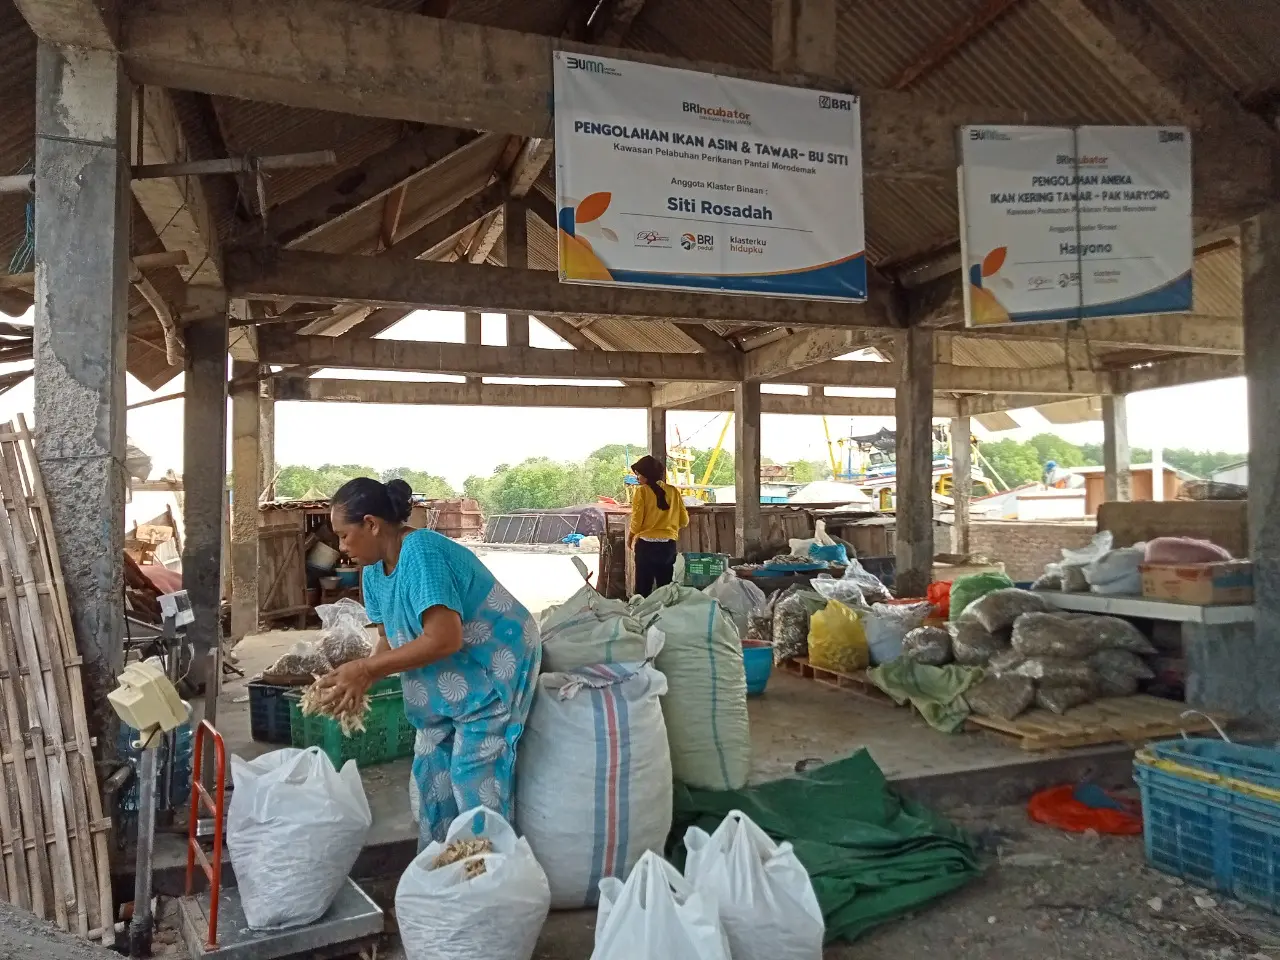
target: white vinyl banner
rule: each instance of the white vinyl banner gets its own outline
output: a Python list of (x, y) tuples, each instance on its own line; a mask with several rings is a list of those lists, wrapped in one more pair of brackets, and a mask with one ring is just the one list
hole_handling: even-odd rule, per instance
[(858, 98), (619, 60), (557, 52), (554, 73), (559, 268), (562, 281), (860, 301), (867, 297)]
[(960, 181), (966, 317), (969, 326), (1190, 311), (1192, 304), (1191, 143), (1186, 128), (1084, 126), (1079, 128), (976, 126), (960, 129)]

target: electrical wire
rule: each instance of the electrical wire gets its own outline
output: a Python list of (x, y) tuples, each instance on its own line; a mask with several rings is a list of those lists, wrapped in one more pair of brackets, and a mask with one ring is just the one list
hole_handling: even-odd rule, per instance
[[(31, 270), (34, 257), (34, 193), (30, 193), (27, 199), (24, 214), (24, 236), (13, 253), (9, 265), (9, 275), (25, 273)], [(18, 174), (34, 173), (33, 161), (29, 159)]]

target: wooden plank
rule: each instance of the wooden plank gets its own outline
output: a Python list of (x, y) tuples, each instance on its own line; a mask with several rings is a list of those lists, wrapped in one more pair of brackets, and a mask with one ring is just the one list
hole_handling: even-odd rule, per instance
[(825, 669), (814, 665), (806, 657), (798, 657), (778, 665), (781, 670), (854, 695), (878, 704), (898, 707), (897, 703), (872, 683), (865, 670), (850, 674)]
[[(1120, 742), (1141, 743), (1153, 739), (1174, 737), (1184, 733), (1214, 732), (1213, 722), (1200, 715), (1182, 717), (1186, 704), (1145, 695), (1106, 698), (1071, 709), (1061, 716), (1038, 707), (1010, 721), (973, 715), (969, 719), (970, 725), (1017, 739), (1024, 750), (1038, 751), (1097, 745)], [(1225, 724), (1225, 718), (1215, 717), (1219, 724)]]

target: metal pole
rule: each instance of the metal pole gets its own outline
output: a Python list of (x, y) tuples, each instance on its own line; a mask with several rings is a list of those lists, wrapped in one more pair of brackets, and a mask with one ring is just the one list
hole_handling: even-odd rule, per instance
[[(147, 742), (141, 751), (138, 770), (139, 782), (139, 798), (136, 869), (133, 916), (129, 926), (129, 956), (135, 958), (150, 957), (154, 921), (151, 908), (152, 886), (152, 865), (156, 811), (157, 751), (153, 743)], [(152, 735), (151, 740), (159, 739)]]

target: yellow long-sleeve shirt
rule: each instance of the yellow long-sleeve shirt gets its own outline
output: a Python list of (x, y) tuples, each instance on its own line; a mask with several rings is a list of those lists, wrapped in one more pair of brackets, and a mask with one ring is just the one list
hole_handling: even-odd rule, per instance
[(664, 481), (662, 485), (668, 504), (668, 510), (659, 509), (655, 492), (647, 485), (640, 485), (633, 497), (629, 532), (635, 538), (657, 540), (677, 540), (680, 529), (688, 525), (689, 517), (679, 490)]

